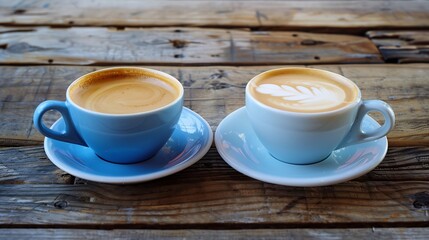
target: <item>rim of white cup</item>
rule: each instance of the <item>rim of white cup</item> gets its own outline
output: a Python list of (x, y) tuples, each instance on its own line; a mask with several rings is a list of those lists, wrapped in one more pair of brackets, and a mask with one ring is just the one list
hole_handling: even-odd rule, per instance
[[(247, 83), (245, 91), (246, 96), (245, 97), (250, 99), (256, 104), (261, 107), (266, 108), (277, 113), (281, 114), (290, 115), (294, 115), (302, 117), (306, 117), (306, 116), (310, 117), (328, 115), (339, 113), (341, 113), (355, 107), (358, 104), (362, 101), (362, 97), (360, 89), (353, 81), (339, 74), (325, 70), (312, 68), (302, 67), (283, 67), (281, 68), (277, 68), (265, 71), (255, 76)], [(250, 85), (259, 78), (263, 75), (273, 72), (278, 72), (288, 70), (295, 70), (300, 70), (313, 71), (330, 75), (340, 79), (340, 81), (344, 81), (349, 83), (355, 87), (358, 93), (356, 99), (345, 106), (338, 109), (328, 111), (318, 112), (299, 112), (284, 110), (272, 107), (263, 103), (259, 101), (251, 94), (250, 89)]]

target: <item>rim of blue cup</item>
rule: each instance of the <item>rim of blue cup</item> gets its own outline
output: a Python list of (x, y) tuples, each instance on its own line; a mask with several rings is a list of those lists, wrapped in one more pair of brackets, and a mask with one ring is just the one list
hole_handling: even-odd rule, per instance
[[(183, 86), (178, 79), (164, 72), (157, 70), (149, 68), (128, 66), (122, 66), (120, 67), (114, 67), (106, 68), (94, 71), (81, 76), (72, 82), (68, 87), (66, 92), (66, 96), (67, 102), (82, 111), (92, 114), (103, 116), (126, 117), (134, 116), (138, 116), (145, 115), (161, 111), (171, 107), (175, 105), (183, 99), (184, 94), (184, 90)], [(149, 74), (155, 77), (159, 76), (158, 77), (163, 79), (167, 78), (169, 82), (170, 80), (176, 86), (179, 91), (179, 96), (173, 101), (168, 104), (161, 107), (146, 111), (134, 113), (117, 114), (115, 113), (104, 113), (92, 110), (82, 107), (73, 101), (70, 95), (71, 88), (78, 83), (89, 76), (102, 72), (109, 71), (113, 71), (117, 69), (123, 69), (138, 70)]]

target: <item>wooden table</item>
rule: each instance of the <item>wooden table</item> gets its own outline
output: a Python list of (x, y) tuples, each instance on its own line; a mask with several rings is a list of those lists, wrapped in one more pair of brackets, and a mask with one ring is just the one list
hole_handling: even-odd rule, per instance
[[(283, 239), (290, 238), (403, 239), (429, 239), (429, 157), (429, 1), (423, 1), (248, 1), (160, 1), (54, 0), (4, 0), (0, 5), (0, 238), (47, 239), (55, 236), (73, 239), (92, 238), (244, 239), (253, 238)], [(123, 65), (147, 66), (167, 72), (178, 78), (185, 87), (185, 105), (204, 117), (215, 131), (220, 121), (230, 113), (244, 105), (244, 86), (251, 77), (263, 71), (281, 66), (298, 65), (325, 69), (345, 75), (361, 86), (364, 99), (381, 99), (392, 105), (397, 117), (396, 128), (388, 135), (389, 147), (387, 156), (377, 168), (362, 177), (333, 186), (305, 188), (274, 185), (255, 180), (237, 172), (223, 161), (214, 147), (197, 163), (183, 171), (161, 179), (135, 185), (114, 185), (92, 182), (77, 178), (55, 167), (46, 156), (43, 147), (43, 136), (35, 130), (32, 121), (33, 110), (41, 102), (48, 99), (64, 100), (66, 86), (80, 75), (106, 67)], [(46, 120), (52, 124), (59, 115), (48, 115)]]

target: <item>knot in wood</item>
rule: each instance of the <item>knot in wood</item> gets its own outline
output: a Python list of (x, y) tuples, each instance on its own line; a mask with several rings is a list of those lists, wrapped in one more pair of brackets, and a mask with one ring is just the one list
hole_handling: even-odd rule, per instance
[(220, 71), (216, 73), (210, 75), (210, 79), (219, 79), (225, 77), (226, 77), (226, 73), (222, 70), (218, 70)]
[(188, 42), (184, 40), (176, 39), (172, 39), (174, 40), (169, 40), (169, 42), (174, 46), (172, 47), (179, 48), (183, 48), (187, 46), (188, 44)]
[(314, 40), (309, 39), (305, 39), (301, 41), (301, 45), (310, 46), (323, 44), (326, 42)]
[(19, 15), (19, 14), (23, 14), (27, 11), (24, 9), (17, 9), (12, 13)]
[(419, 192), (414, 195), (415, 201), (413, 203), (414, 208), (421, 209), (429, 210), (429, 194), (426, 192)]
[(211, 88), (211, 89), (220, 90), (218, 89), (223, 89), (231, 87), (231, 85), (227, 83), (224, 82), (214, 81), (211, 84), (210, 82)]
[(54, 202), (54, 207), (59, 209), (63, 209), (67, 207), (68, 206), (68, 202), (64, 200), (59, 200)]

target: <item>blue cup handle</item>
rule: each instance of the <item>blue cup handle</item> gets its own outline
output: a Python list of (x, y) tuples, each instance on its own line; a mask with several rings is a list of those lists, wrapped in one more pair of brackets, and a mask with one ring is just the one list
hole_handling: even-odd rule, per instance
[[(350, 131), (339, 146), (335, 149), (339, 149), (347, 146), (361, 143), (375, 140), (381, 138), (385, 136), (393, 129), (395, 122), (395, 116), (393, 111), (391, 107), (386, 103), (380, 100), (365, 100), (360, 106), (354, 123)], [(383, 125), (376, 129), (372, 130), (368, 132), (364, 132), (361, 128), (362, 122), (366, 114), (371, 111), (380, 112), (383, 116), (385, 121)]]
[[(68, 142), (85, 146), (87, 145), (78, 132), (77, 132), (72, 120), (68, 109), (65, 103), (61, 101), (47, 100), (49, 101), (42, 102), (35, 110), (33, 117), (33, 121), (36, 129), (44, 135), (49, 138), (61, 141)], [(50, 110), (55, 110), (61, 113), (65, 123), (65, 130), (61, 132), (54, 131), (45, 125), (42, 120), (43, 115)]]

